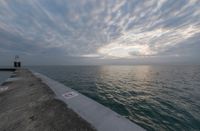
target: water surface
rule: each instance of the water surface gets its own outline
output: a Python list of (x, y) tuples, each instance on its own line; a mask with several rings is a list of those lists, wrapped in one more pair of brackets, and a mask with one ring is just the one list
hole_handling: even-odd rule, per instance
[(48, 76), (70, 87), (108, 107), (148, 130), (196, 130), (200, 130), (200, 66), (43, 66), (39, 67), (31, 67), (31, 68)]
[(0, 86), (8, 77), (9, 79), (9, 77), (11, 74), (11, 72), (4, 71), (0, 71)]

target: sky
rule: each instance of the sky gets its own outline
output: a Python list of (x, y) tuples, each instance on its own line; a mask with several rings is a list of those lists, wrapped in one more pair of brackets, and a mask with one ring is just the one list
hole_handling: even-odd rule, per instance
[(147, 64), (190, 63), (200, 63), (200, 0), (0, 0), (0, 65), (7, 65), (12, 63), (15, 55), (19, 55), (24, 65), (68, 65), (113, 64)]

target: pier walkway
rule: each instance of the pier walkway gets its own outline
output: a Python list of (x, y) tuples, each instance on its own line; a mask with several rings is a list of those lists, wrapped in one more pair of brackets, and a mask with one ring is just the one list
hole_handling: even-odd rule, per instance
[(67, 107), (64, 103), (59, 100), (55, 99), (55, 95), (48, 86), (41, 82), (41, 80), (35, 77), (30, 71), (24, 70), (18, 70), (15, 75), (7, 80), (0, 88), (0, 131), (95, 131), (95, 129), (87, 122), (81, 118), (73, 111)]
[(7, 80), (0, 88), (0, 130), (5, 131), (71, 131), (96, 131), (94, 130), (103, 131), (144, 131), (144, 129), (132, 122), (118, 114), (108, 108), (85, 96), (67, 87), (62, 84), (47, 77), (39, 73), (33, 72), (28, 71), (30, 70), (21, 70), (15, 70), (15, 75)]

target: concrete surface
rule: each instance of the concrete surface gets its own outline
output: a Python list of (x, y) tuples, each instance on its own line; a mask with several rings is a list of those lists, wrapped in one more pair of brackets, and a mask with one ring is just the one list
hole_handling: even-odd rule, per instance
[(87, 122), (80, 117), (75, 112), (68, 108), (66, 104), (59, 100), (55, 99), (55, 95), (52, 91), (46, 84), (42, 83), (40, 79), (36, 78), (30, 71), (24, 70), (17, 70), (14, 75), (10, 78), (4, 83), (0, 87), (0, 131), (95, 131), (95, 128), (93, 127)]
[(64, 85), (45, 76), (39, 73), (34, 73), (35, 76), (39, 78), (52, 89), (55, 93), (57, 98), (61, 100), (67, 104), (69, 108), (70, 108), (74, 111), (84, 119), (90, 123), (99, 131), (144, 131), (144, 129), (132, 122), (118, 114), (106, 107), (87, 97), (69, 88)]

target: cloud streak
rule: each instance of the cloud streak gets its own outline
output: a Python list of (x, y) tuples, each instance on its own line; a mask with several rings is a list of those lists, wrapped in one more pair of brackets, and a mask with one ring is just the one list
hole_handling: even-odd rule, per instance
[(121, 58), (119, 59), (130, 58), (134, 58), (144, 56), (150, 56), (148, 57), (167, 55), (171, 56), (184, 55), (186, 51), (188, 55), (194, 55), (193, 51), (196, 51), (196, 47), (199, 47), (200, 37), (200, 0), (148, 0), (150, 1), (142, 0), (100, 0), (102, 1), (94, 0), (42, 0), (0, 0), (0, 51), (15, 52), (20, 52), (31, 55), (38, 54), (59, 54), (63, 56), (78, 57), (90, 57), (100, 59)]

